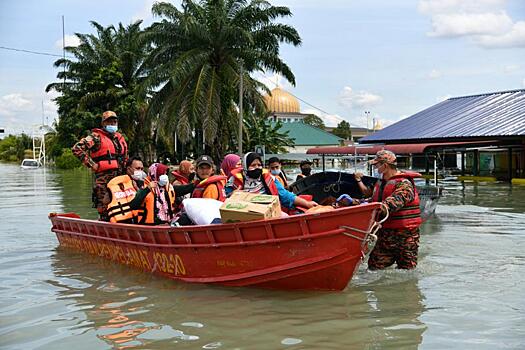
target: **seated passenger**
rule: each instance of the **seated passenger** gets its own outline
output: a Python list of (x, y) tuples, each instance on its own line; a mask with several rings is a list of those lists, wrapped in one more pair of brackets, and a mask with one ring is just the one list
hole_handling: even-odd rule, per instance
[(221, 164), (221, 167), (222, 175), (225, 175), (228, 179), (232, 176), (231, 171), (238, 168), (242, 168), (241, 158), (238, 155), (234, 154), (229, 154), (224, 157), (224, 158)]
[(149, 167), (149, 175), (146, 181), (147, 185), (136, 193), (135, 197), (130, 203), (130, 209), (139, 211), (139, 215), (138, 223), (150, 225), (163, 224), (169, 223), (175, 215), (175, 197), (176, 193), (182, 195), (189, 193), (195, 188), (194, 184), (183, 185), (174, 187), (169, 183), (169, 179), (167, 173), (169, 169), (165, 164), (155, 163)]
[(307, 177), (311, 175), (311, 170), (312, 162), (311, 162), (308, 160), (304, 160), (300, 162), (300, 167), (301, 173), (297, 175), (296, 180), (297, 181), (301, 180), (303, 178)]
[(268, 161), (268, 169), (270, 172), (273, 178), (277, 180), (282, 184), (285, 189), (288, 189), (288, 181), (281, 167), (281, 163), (279, 158), (275, 157), (271, 157)]
[(212, 158), (206, 155), (202, 155), (197, 159), (196, 164), (195, 188), (191, 196), (193, 198), (208, 198), (221, 201), (225, 201), (226, 197), (225, 191), (224, 189), (227, 177), (220, 175), (214, 175), (214, 166)]
[(192, 162), (188, 160), (184, 160), (180, 162), (178, 170), (173, 171), (172, 174), (175, 178), (174, 183), (173, 181), (172, 185), (186, 185), (190, 183), (192, 173), (194, 173), (194, 167)]
[(315, 202), (306, 200), (297, 196), (284, 188), (280, 182), (273, 179), (266, 169), (263, 170), (262, 160), (260, 155), (254, 152), (249, 152), (244, 156), (243, 163), (243, 169), (238, 169), (234, 170), (226, 186), (226, 191), (228, 195), (235, 190), (241, 190), (246, 192), (268, 194), (280, 196), (279, 197), (282, 208), (292, 208), (295, 206), (306, 208), (310, 208), (319, 205)]
[(126, 163), (126, 175), (117, 176), (108, 183), (109, 195), (108, 215), (110, 220), (108, 221), (115, 223), (137, 223), (139, 212), (130, 208), (130, 203), (135, 197), (137, 191), (143, 187), (147, 176), (143, 170), (143, 163), (140, 157), (130, 157)]

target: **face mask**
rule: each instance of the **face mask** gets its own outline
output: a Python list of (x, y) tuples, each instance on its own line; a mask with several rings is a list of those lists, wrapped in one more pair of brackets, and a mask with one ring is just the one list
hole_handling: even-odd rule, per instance
[(253, 179), (258, 179), (262, 174), (262, 169), (260, 168), (255, 168), (257, 169), (249, 170), (246, 172), (247, 176)]
[(146, 179), (147, 175), (144, 171), (140, 170), (135, 170), (133, 175), (132, 178), (137, 181), (144, 181)]
[(279, 169), (272, 169), (271, 172), (271, 174), (277, 176), (275, 175), (279, 175), (280, 171)]
[(301, 170), (303, 175), (309, 176), (311, 173), (311, 168), (302, 168)]
[(116, 125), (107, 125), (103, 128), (109, 133), (112, 134), (116, 132), (118, 128), (118, 126)]
[(158, 181), (159, 186), (163, 187), (167, 185), (169, 181), (169, 179), (167, 175), (166, 174), (159, 176), (159, 183)]

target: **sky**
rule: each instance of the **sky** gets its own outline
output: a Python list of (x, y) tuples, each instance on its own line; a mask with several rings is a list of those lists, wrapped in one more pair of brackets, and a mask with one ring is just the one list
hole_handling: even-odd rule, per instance
[[(296, 77), (295, 87), (271, 72), (255, 73), (255, 77), (273, 88), (276, 84), (300, 98), (301, 112), (318, 114), (330, 127), (345, 119), (353, 126), (370, 127), (374, 118), (386, 126), (451, 97), (525, 88), (525, 0), (381, 0), (365, 1), (343, 0), (272, 0), (271, 4), (289, 6), (294, 16), (280, 21), (295, 26), (303, 40), (299, 47), (284, 44), (281, 48), (282, 59), (290, 66)], [(74, 33), (92, 33), (91, 20), (107, 25), (121, 23), (128, 24), (141, 18), (146, 26), (154, 21), (150, 10), (154, 0), (46, 0), (1, 0), (0, 6), (0, 127), (11, 133), (29, 132), (43, 120), (51, 123), (57, 119), (56, 106), (52, 100), (57, 94), (44, 92), (48, 83), (56, 81), (57, 70), (52, 63), (59, 57), (33, 54), (5, 49), (10, 48), (48, 53), (54, 55), (62, 55), (62, 14), (65, 18), (66, 45), (76, 44)]]

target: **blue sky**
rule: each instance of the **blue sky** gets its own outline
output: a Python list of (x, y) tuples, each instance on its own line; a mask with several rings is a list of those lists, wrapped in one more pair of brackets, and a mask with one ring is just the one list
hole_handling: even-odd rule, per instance
[[(332, 125), (343, 119), (355, 126), (366, 126), (367, 122), (364, 111), (370, 111), (370, 119), (377, 118), (385, 126), (430, 106), (448, 97), (525, 88), (525, 0), (406, 0), (402, 1), (380, 0), (373, 1), (329, 0), (324, 1), (304, 0), (274, 0), (273, 4), (286, 5), (291, 8), (294, 17), (284, 20), (298, 29), (304, 43), (299, 47), (282, 46), (282, 56), (295, 73), (297, 84), (293, 87), (270, 72), (256, 76), (270, 85), (279, 80), (280, 86), (325, 112), (318, 111), (301, 101), (301, 109), (305, 112), (315, 112)], [(0, 1), (0, 46), (51, 53), (60, 55), (62, 31), (61, 15), (65, 16), (66, 35), (70, 44), (75, 32), (87, 33), (92, 31), (89, 21), (94, 20), (104, 25), (130, 22), (140, 18), (147, 24), (152, 22), (150, 11), (153, 0), (55, 1)], [(56, 57), (29, 54), (0, 49), (0, 127), (6, 128), (6, 132), (30, 131), (32, 125), (41, 121), (43, 100), (45, 117), (51, 121), (56, 118), (56, 107), (51, 100), (54, 96), (44, 92), (46, 85), (55, 80), (56, 72), (53, 63)]]

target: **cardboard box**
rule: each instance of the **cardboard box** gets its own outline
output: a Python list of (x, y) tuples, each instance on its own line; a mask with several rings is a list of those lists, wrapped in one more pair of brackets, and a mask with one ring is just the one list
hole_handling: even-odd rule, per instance
[(236, 191), (224, 203), (220, 208), (221, 218), (223, 223), (258, 220), (263, 219), (276, 218), (281, 217), (281, 212), (279, 198), (276, 196)]

